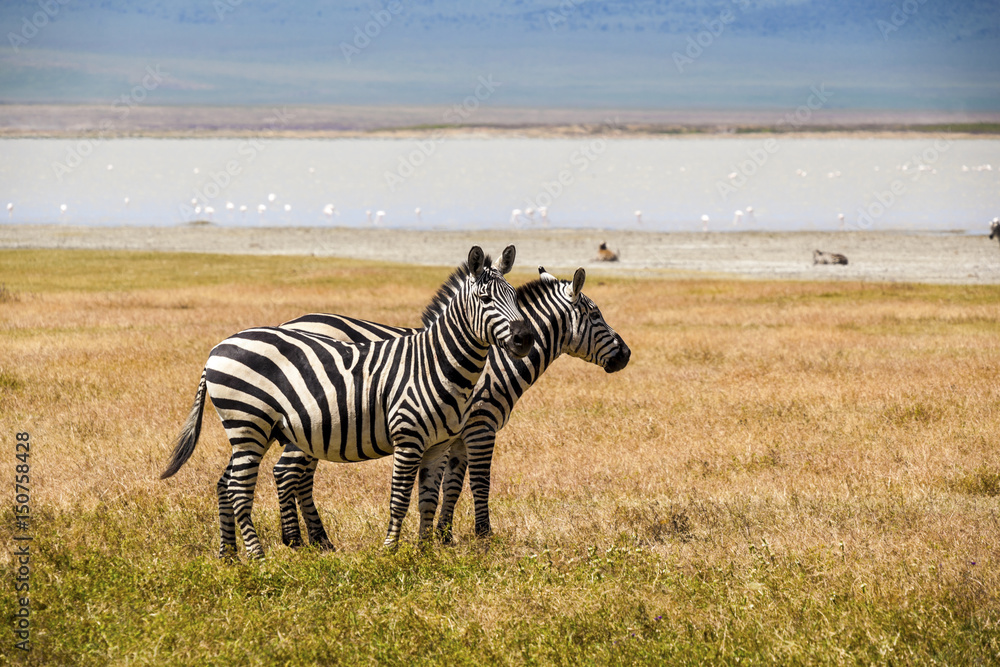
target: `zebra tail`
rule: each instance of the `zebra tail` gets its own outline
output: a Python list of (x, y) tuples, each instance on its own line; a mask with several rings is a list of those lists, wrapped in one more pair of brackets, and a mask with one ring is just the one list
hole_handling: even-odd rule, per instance
[(206, 378), (207, 369), (202, 374), (192, 409), (180, 433), (177, 438), (174, 450), (167, 468), (159, 478), (164, 479), (171, 477), (184, 465), (194, 451), (200, 432), (205, 400)]

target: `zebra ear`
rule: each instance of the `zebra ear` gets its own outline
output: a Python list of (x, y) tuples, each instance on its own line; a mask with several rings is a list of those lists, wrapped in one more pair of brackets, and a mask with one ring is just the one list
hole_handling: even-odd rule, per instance
[(467, 265), (472, 276), (478, 278), (484, 267), (485, 256), (483, 250), (477, 245), (471, 248), (468, 258)]
[(516, 252), (514, 245), (508, 245), (504, 250), (500, 258), (494, 263), (494, 267), (503, 274), (509, 273), (513, 266), (515, 258)]
[(570, 298), (573, 303), (576, 303), (581, 293), (586, 277), (585, 268), (581, 267), (577, 269), (574, 275), (571, 288)]
[(555, 276), (547, 272), (543, 266), (539, 266), (538, 269), (539, 275), (541, 280), (545, 282), (557, 282), (558, 280)]

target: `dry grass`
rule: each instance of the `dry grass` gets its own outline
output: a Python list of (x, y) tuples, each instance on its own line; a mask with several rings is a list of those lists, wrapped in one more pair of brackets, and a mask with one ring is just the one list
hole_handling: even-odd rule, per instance
[[(32, 591), (37, 663), (215, 663), (283, 661), (630, 662), (638, 661), (852, 663), (1000, 662), (1000, 288), (988, 287), (602, 279), (585, 288), (633, 348), (632, 364), (614, 376), (570, 358), (560, 360), (525, 398), (498, 442), (491, 499), (497, 538), (485, 544), (472, 540), (471, 502), (464, 497), (456, 517), (459, 546), (386, 555), (377, 550), (387, 521), (389, 461), (320, 467), (316, 495), (338, 553), (292, 552), (280, 545), (272, 479), (261, 477), (256, 517), (269, 560), (233, 568), (217, 563), (214, 485), (228, 457), (221, 427), (211, 411), (193, 460), (167, 483), (158, 480), (212, 344), (243, 327), (280, 322), (310, 311), (338, 312), (410, 326), (448, 270), (348, 263), (340, 260), (41, 251), (0, 253), (2, 352), (0, 359), (0, 427), (9, 443), (15, 431), (30, 430), (37, 556)], [(9, 513), (0, 529), (7, 567), (12, 548)], [(10, 455), (0, 477), (9, 490), (14, 467)], [(415, 517), (411, 510), (403, 536), (412, 542)], [(0, 656), (13, 655), (7, 638)]]

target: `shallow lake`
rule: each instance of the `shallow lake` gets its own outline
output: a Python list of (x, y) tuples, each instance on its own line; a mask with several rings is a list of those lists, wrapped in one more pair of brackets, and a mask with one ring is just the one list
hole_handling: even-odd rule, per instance
[(500, 228), (507, 225), (695, 231), (702, 229), (832, 230), (844, 227), (878, 230), (987, 230), (989, 219), (1000, 214), (1000, 141), (963, 139), (801, 138), (750, 134), (746, 137), (517, 139), (513, 138), (339, 139), (327, 140), (257, 139), (0, 139), (0, 206), (14, 205), (6, 219), (23, 223), (61, 222), (90, 225), (171, 225), (202, 219), (222, 225), (368, 225), (436, 229)]

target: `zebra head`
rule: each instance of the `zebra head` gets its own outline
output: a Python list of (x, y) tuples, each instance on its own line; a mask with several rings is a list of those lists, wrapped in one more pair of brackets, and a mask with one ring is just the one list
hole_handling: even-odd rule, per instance
[(583, 268), (578, 268), (571, 283), (560, 281), (540, 266), (539, 273), (541, 281), (561, 283), (562, 291), (571, 304), (569, 311), (564, 352), (570, 355), (600, 366), (609, 374), (622, 370), (630, 361), (631, 350), (621, 337), (608, 325), (596, 304), (581, 292), (587, 275)]
[(470, 251), (467, 264), (470, 291), (468, 319), (471, 333), (483, 341), (502, 348), (518, 359), (526, 356), (534, 342), (533, 330), (523, 317), (517, 305), (517, 294), (504, 276), (512, 268), (515, 256), (515, 248), (510, 244), (503, 252), (501, 259), (493, 265), (479, 246), (474, 246)]

